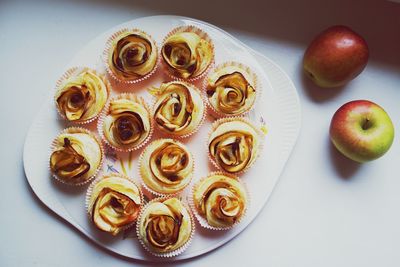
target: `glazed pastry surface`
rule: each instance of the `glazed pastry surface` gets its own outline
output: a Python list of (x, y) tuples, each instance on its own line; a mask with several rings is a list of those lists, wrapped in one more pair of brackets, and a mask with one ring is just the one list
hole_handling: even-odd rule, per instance
[(255, 103), (256, 97), (255, 85), (248, 73), (237, 66), (226, 66), (209, 76), (207, 80), (207, 86), (206, 91), (208, 100), (211, 106), (218, 112), (229, 115), (239, 115), (251, 109)]
[(148, 35), (143, 32), (137, 31), (128, 31), (120, 34), (113, 43), (112, 50), (109, 54), (108, 65), (117, 78), (124, 80), (132, 80), (140, 78), (150, 73), (155, 68), (157, 61), (157, 49), (154, 43)]
[(141, 158), (140, 169), (141, 176), (145, 184), (151, 189), (162, 194), (169, 194), (177, 192), (186, 187), (191, 180), (193, 171), (193, 158), (191, 154), (184, 145), (172, 139), (161, 139), (155, 141), (148, 145)]
[(195, 207), (199, 214), (201, 216), (206, 219), (209, 225), (219, 228), (227, 228), (235, 224), (243, 215), (247, 204), (247, 197), (245, 189), (238, 179), (238, 178), (220, 174), (212, 174), (199, 182), (195, 187), (193, 191), (193, 199)]
[(62, 82), (58, 87), (55, 97), (58, 110), (68, 121), (79, 122), (89, 120), (97, 116), (101, 111), (105, 105), (109, 95), (107, 86), (105, 81), (93, 71), (88, 69), (86, 69), (79, 73), (74, 75), (73, 75)]
[(139, 234), (144, 244), (151, 250), (158, 253), (165, 253), (173, 251), (181, 247), (186, 244), (190, 238), (192, 233), (192, 224), (191, 217), (187, 209), (178, 198), (171, 198), (163, 201), (155, 201), (146, 206), (141, 216), (139, 224)]
[(203, 119), (204, 113), (204, 104), (200, 92), (193, 86), (183, 82), (177, 81), (172, 81), (174, 82), (163, 83), (156, 93), (157, 100), (154, 109), (154, 119), (158, 128), (166, 133), (180, 136), (188, 134), (197, 129)]
[(256, 159), (259, 152), (260, 142), (260, 137), (253, 126), (252, 126), (247, 122), (237, 119), (220, 123), (213, 131), (210, 135), (208, 143), (209, 152), (211, 157), (221, 169), (229, 173), (238, 173), (245, 170), (253, 164)]
[(181, 32), (179, 33), (175, 33), (166, 40), (162, 48), (162, 56), (164, 61), (167, 65), (169, 70), (176, 76), (184, 79), (193, 78), (202, 74), (211, 63), (213, 56), (213, 50), (210, 42), (202, 38), (197, 34), (193, 32)]
[(92, 220), (96, 227), (101, 230), (115, 235), (119, 233), (124, 227), (128, 226), (137, 219), (142, 203), (142, 199), (140, 189), (132, 182), (126, 178), (118, 176), (117, 174), (111, 174), (105, 176), (98, 182), (94, 185), (90, 197), (88, 209)]
[(55, 146), (50, 158), (50, 169), (58, 178), (69, 184), (77, 184), (82, 183), (91, 178), (96, 173), (102, 158), (102, 153), (100, 145), (94, 137), (86, 133), (63, 133), (58, 136), (55, 141)]
[(110, 144), (115, 147), (125, 149), (130, 149), (144, 142), (149, 136), (151, 129), (150, 115), (143, 100), (140, 98), (136, 98), (122, 97), (111, 101), (108, 111), (103, 122), (103, 135)]

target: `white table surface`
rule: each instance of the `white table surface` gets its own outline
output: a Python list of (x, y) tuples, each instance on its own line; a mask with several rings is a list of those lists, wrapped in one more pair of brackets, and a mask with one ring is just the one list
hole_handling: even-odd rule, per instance
[[(1, 178), (0, 195), (0, 266), (130, 266), (143, 263), (122, 258), (109, 253), (95, 245), (41, 204), (30, 189), (25, 177), (22, 164), (22, 152), (24, 139), (32, 120), (62, 71), (64, 66), (83, 45), (102, 32), (118, 24), (138, 17), (159, 14), (173, 14), (194, 17), (217, 25), (275, 61), (289, 74), (297, 88), (302, 106), (302, 129), (296, 146), (278, 185), (266, 206), (253, 223), (242, 233), (229, 243), (209, 254), (180, 263), (186, 266), (242, 266), (246, 265), (261, 266), (400, 266), (400, 176), (399, 172), (400, 132), (400, 4), (382, 0), (328, 1), (313, 0), (283, 1), (232, 1), (226, 6), (221, 2), (205, 0), (189, 4), (185, 0), (153, 1), (10, 1), (0, 0), (0, 88), (2, 97), (0, 115), (1, 128), (0, 141)], [(365, 37), (370, 46), (371, 57), (368, 66), (358, 78), (343, 88), (330, 90), (316, 88), (301, 75), (301, 60), (305, 47), (316, 33), (332, 24), (344, 24), (353, 28)], [(397, 132), (392, 148), (383, 158), (367, 164), (355, 164), (344, 158), (329, 144), (328, 131), (331, 116), (340, 105), (353, 99), (369, 99), (383, 106), (392, 118)]]

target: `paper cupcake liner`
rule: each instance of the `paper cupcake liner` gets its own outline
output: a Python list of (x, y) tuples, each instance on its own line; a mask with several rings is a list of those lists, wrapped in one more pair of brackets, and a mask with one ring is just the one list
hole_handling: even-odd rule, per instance
[[(260, 155), (264, 145), (264, 141), (263, 140), (264, 136), (260, 129), (259, 129), (255, 126), (253, 124), (249, 119), (241, 117), (225, 117), (227, 118), (222, 118), (217, 120), (213, 123), (210, 131), (207, 137), (206, 146), (208, 157), (210, 161), (217, 169), (226, 174), (235, 175), (239, 175), (243, 174), (251, 168), (257, 160)], [(242, 170), (238, 172), (232, 173), (229, 172), (225, 170), (221, 167), (219, 165), (212, 155), (210, 153), (208, 144), (212, 133), (214, 132), (217, 127), (226, 122), (230, 122), (232, 121), (240, 121), (245, 123), (252, 127), (255, 131), (259, 138), (259, 142), (257, 154), (255, 156), (254, 160), (249, 164)]]
[[(55, 105), (58, 113), (62, 119), (70, 123), (78, 124), (82, 125), (90, 123), (97, 119), (100, 115), (101, 113), (107, 105), (108, 100), (109, 100), (112, 87), (106, 76), (102, 74), (97, 72), (96, 70), (86, 67), (73, 67), (69, 69), (57, 80), (55, 89), (54, 100)], [(64, 82), (68, 79), (74, 76), (78, 75), (84, 71), (88, 71), (93, 72), (96, 76), (100, 77), (104, 84), (105, 84), (107, 91), (107, 100), (102, 108), (98, 111), (96, 115), (90, 118), (83, 120), (78, 120), (72, 121), (68, 120), (66, 116), (62, 113), (58, 107), (56, 96), (56, 94), (63, 83)]]
[[(122, 93), (110, 99), (110, 100), (100, 116), (98, 121), (97, 128), (99, 134), (102, 140), (106, 145), (115, 150), (121, 152), (128, 152), (140, 149), (148, 143), (152, 136), (154, 131), (154, 123), (152, 117), (152, 112), (150, 108), (143, 98), (132, 93)], [(149, 116), (150, 124), (150, 130), (148, 136), (140, 143), (128, 148), (118, 147), (114, 145), (105, 137), (103, 129), (103, 124), (106, 117), (108, 115), (111, 102), (120, 99), (129, 99), (137, 103), (140, 103), (147, 111)]]
[[(97, 227), (94, 223), (92, 217), (92, 210), (89, 209), (90, 203), (90, 199), (93, 192), (93, 189), (97, 183), (104, 179), (115, 176), (129, 180), (132, 183), (139, 189), (140, 196), (141, 202), (139, 214), (141, 211), (144, 205), (144, 198), (143, 193), (140, 186), (134, 181), (129, 177), (123, 174), (117, 173), (105, 173), (100, 176), (94, 180), (92, 182), (89, 186), (86, 192), (85, 199), (85, 209), (87, 213), (89, 219), (96, 228), (97, 229), (101, 231), (106, 232), (98, 228)], [(125, 225), (121, 227), (119, 233), (120, 233), (129, 229), (133, 226), (134, 226), (136, 222), (139, 217), (140, 216), (138, 215), (136, 219), (130, 223)]]
[[(241, 223), (245, 217), (250, 206), (251, 202), (251, 197), (247, 185), (237, 176), (219, 171), (215, 171), (217, 172), (212, 172), (206, 176), (197, 181), (192, 187), (188, 198), (189, 204), (196, 219), (202, 227), (211, 230), (223, 230), (221, 231), (229, 230), (235, 227)], [(205, 180), (211, 176), (215, 175), (223, 175), (234, 179), (238, 181), (243, 187), (246, 194), (247, 199), (244, 210), (243, 210), (242, 214), (232, 225), (224, 227), (218, 227), (210, 225), (206, 218), (200, 214), (195, 205), (193, 196), (196, 188), (199, 185)]]
[(163, 67), (164, 72), (172, 79), (182, 79), (190, 82), (194, 82), (198, 80), (203, 78), (214, 64), (215, 58), (215, 50), (213, 42), (209, 35), (203, 30), (193, 25), (186, 25), (184, 26), (180, 26), (172, 30), (165, 36), (163, 40), (162, 47), (163, 47), (169, 37), (173, 36), (175, 34), (185, 32), (193, 32), (200, 36), (203, 40), (204, 39), (210, 43), (212, 56), (211, 60), (209, 64), (202, 73), (194, 77), (189, 78), (185, 79), (184, 78), (179, 76), (172, 73), (171, 68), (165, 61), (162, 56), (162, 49), (160, 49), (160, 55), (159, 55), (161, 63)]
[[(143, 81), (151, 77), (156, 71), (160, 62), (159, 50), (157, 44), (154, 40), (151, 35), (144, 31), (139, 29), (134, 28), (132, 29), (124, 28), (117, 31), (110, 36), (106, 43), (106, 46), (102, 56), (108, 74), (117, 85), (122, 86), (132, 85)], [(118, 37), (127, 32), (138, 33), (144, 34), (148, 39), (154, 46), (156, 55), (156, 62), (152, 70), (144, 76), (132, 79), (121, 79), (115, 75), (111, 68), (109, 64), (109, 57), (112, 52), (114, 48), (114, 43)]]
[[(226, 117), (243, 117), (248, 115), (260, 101), (262, 94), (262, 88), (257, 76), (249, 67), (239, 62), (230, 61), (217, 65), (213, 70), (209, 72), (209, 74), (203, 81), (203, 85), (202, 85), (204, 97), (206, 100), (205, 102), (209, 112), (213, 117), (221, 118)], [(225, 68), (231, 66), (236, 67), (247, 73), (246, 74), (252, 79), (251, 83), (252, 83), (256, 91), (256, 98), (252, 106), (243, 112), (236, 114), (228, 114), (217, 110), (210, 102), (207, 94), (208, 80), (209, 76)]]
[(159, 257), (165, 258), (169, 258), (177, 256), (181, 254), (188, 248), (191, 243), (195, 233), (195, 224), (192, 212), (190, 208), (187, 203), (186, 203), (180, 199), (183, 205), (186, 209), (190, 217), (191, 223), (191, 228), (192, 230), (189, 239), (180, 247), (172, 251), (161, 253), (163, 252), (158, 252), (153, 250), (148, 246), (145, 243), (143, 239), (140, 234), (140, 222), (142, 219), (143, 213), (148, 207), (151, 203), (163, 201), (174, 197), (160, 197), (151, 200), (143, 207), (137, 221), (136, 228), (136, 232), (139, 242), (145, 250), (154, 256)]
[[(195, 163), (195, 159), (193, 154), (191, 153), (186, 145), (175, 139), (169, 138), (162, 138), (155, 140), (146, 147), (142, 152), (139, 158), (138, 165), (138, 174), (141, 179), (141, 183), (144, 190), (148, 192), (157, 197), (176, 197), (180, 195), (190, 184), (192, 180), (194, 175)], [(151, 145), (156, 142), (160, 142), (162, 140), (168, 140), (168, 139), (172, 140), (181, 146), (185, 148), (192, 158), (193, 164), (190, 176), (190, 178), (186, 185), (182, 188), (172, 193), (165, 193), (159, 192), (147, 185), (144, 178), (143, 177), (141, 169), (143, 164), (144, 156), (149, 150)]]
[[(102, 168), (105, 156), (104, 151), (104, 149), (100, 140), (93, 133), (86, 129), (81, 127), (70, 127), (65, 129), (55, 138), (54, 138), (51, 145), (49, 154), (48, 159), (48, 168), (53, 178), (55, 178), (57, 181), (67, 185), (76, 186), (81, 186), (86, 184), (93, 180)], [(50, 162), (50, 158), (52, 154), (57, 148), (57, 140), (60, 135), (65, 134), (72, 134), (74, 133), (85, 133), (91, 136), (98, 144), (100, 148), (101, 154), (101, 158), (100, 162), (93, 175), (89, 177), (85, 180), (81, 182), (75, 183), (69, 182), (64, 180), (60, 177), (57, 176), (51, 169)]]
[[(180, 79), (175, 79), (175, 80), (164, 83), (167, 84), (174, 83), (176, 82), (184, 84), (187, 87), (189, 87), (194, 90), (198, 93), (202, 101), (203, 109), (203, 113), (201, 118), (197, 126), (191, 131), (187, 133), (183, 134), (168, 132), (164, 130), (158, 126), (157, 122), (155, 122), (155, 126), (163, 136), (170, 137), (172, 137), (180, 140), (185, 139), (191, 136), (197, 132), (200, 129), (204, 122), (207, 114), (207, 108), (206, 106), (204, 97), (199, 88), (198, 88), (194, 85), (184, 80)], [(157, 109), (156, 104), (158, 98), (159, 97), (155, 95), (156, 99), (153, 104), (152, 115), (154, 121), (154, 119), (155, 110)]]

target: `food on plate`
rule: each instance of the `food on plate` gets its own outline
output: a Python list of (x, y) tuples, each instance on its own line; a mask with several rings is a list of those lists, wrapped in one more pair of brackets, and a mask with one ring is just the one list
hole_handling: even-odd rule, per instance
[(159, 139), (149, 144), (143, 152), (140, 159), (139, 168), (141, 177), (146, 187), (156, 194), (162, 195), (165, 194), (174, 194), (183, 190), (191, 181), (193, 174), (194, 162), (192, 154), (190, 153), (185, 145), (173, 139)]
[(109, 173), (111, 174), (106, 174), (97, 180), (95, 180), (89, 188), (87, 194), (87, 209), (92, 221), (97, 228), (103, 231), (116, 235), (123, 230), (131, 226), (136, 220), (143, 204), (143, 197), (140, 188), (131, 180), (126, 176), (116, 173)]
[(251, 167), (259, 155), (261, 147), (261, 136), (259, 131), (247, 120), (243, 118), (227, 118), (216, 121), (213, 125), (207, 142), (209, 157), (214, 164), (223, 171), (230, 173), (240, 173)]
[(64, 183), (72, 185), (79, 185), (84, 184), (93, 179), (100, 168), (103, 160), (103, 150), (100, 141), (89, 131), (85, 129), (76, 127), (72, 127), (66, 129), (53, 140), (52, 147), (52, 152), (50, 156), (50, 170), (56, 179)]
[(93, 120), (98, 117), (98, 116), (106, 104), (109, 96), (110, 85), (104, 76), (89, 68), (72, 68), (67, 71), (59, 81), (57, 85), (55, 97), (56, 106), (59, 113), (63, 118), (70, 122), (83, 123), (91, 122)]
[(205, 110), (204, 103), (199, 90), (195, 86), (185, 82), (179, 81), (172, 81), (170, 82), (162, 83), (160, 87), (156, 91), (154, 88), (153, 93), (157, 99), (154, 106), (153, 112), (153, 118), (158, 129), (165, 133), (175, 136), (185, 137), (193, 133), (198, 129), (202, 122), (205, 114)]
[(161, 50), (162, 59), (167, 69), (173, 76), (184, 79), (193, 79), (201, 76), (208, 68), (212, 63), (214, 55), (213, 46), (211, 40), (205, 32), (193, 26), (188, 27), (181, 27), (174, 30), (167, 36)]
[(152, 132), (152, 122), (149, 108), (143, 98), (139, 97), (134, 94), (121, 94), (111, 100), (100, 121), (99, 130), (105, 141), (116, 150), (129, 151), (139, 148), (147, 142), (151, 136)]
[(242, 115), (252, 109), (255, 103), (257, 96), (257, 90), (259, 90), (256, 85), (257, 79), (256, 77), (249, 68), (240, 63), (232, 62), (228, 62), (219, 66), (207, 77), (205, 87), (208, 103), (212, 110), (219, 115), (226, 116)]
[(156, 256), (174, 256), (182, 252), (188, 246), (194, 231), (194, 226), (189, 209), (177, 198), (170, 198), (166, 199), (155, 199), (150, 202), (144, 207), (137, 224), (137, 231), (139, 240), (146, 249)]
[(140, 30), (135, 29), (133, 30), (123, 29), (113, 34), (107, 44), (106, 55), (107, 53), (107, 64), (110, 75), (121, 82), (133, 82), (150, 76), (155, 71), (157, 64), (158, 53), (156, 44), (148, 34)]
[(192, 194), (192, 203), (196, 212), (195, 213), (201, 224), (207, 228), (222, 229), (229, 229), (240, 221), (244, 215), (246, 211), (248, 203), (248, 197), (245, 187), (238, 177), (221, 173), (212, 173), (198, 182), (194, 186)]

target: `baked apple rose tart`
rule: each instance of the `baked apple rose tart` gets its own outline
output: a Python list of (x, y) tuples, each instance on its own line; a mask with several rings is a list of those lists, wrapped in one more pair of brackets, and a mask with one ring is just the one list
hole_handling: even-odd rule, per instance
[(253, 165), (259, 154), (261, 147), (261, 133), (248, 120), (241, 118), (225, 118), (217, 121), (213, 124), (212, 129), (209, 135), (208, 146), (209, 157), (216, 166), (227, 173), (239, 173), (243, 172)]
[(146, 188), (150, 191), (158, 195), (174, 194), (181, 191), (190, 183), (193, 173), (194, 162), (193, 157), (185, 145), (172, 139), (159, 139), (149, 144), (142, 154), (140, 160), (139, 171)]
[(164, 83), (157, 89), (153, 89), (152, 93), (156, 96), (157, 100), (154, 106), (154, 112), (153, 116), (157, 126), (160, 130), (171, 135), (185, 137), (195, 132), (201, 124), (204, 118), (205, 112), (204, 103), (200, 91), (193, 85), (180, 81), (174, 81), (170, 82)]
[(109, 92), (111, 87), (106, 79), (95, 71), (88, 68), (72, 68), (66, 72), (62, 78), (57, 82), (57, 90), (55, 96), (56, 106), (61, 116), (70, 122), (87, 123), (95, 119), (100, 113), (106, 104), (109, 96)]
[(152, 132), (152, 123), (149, 108), (145, 102), (144, 99), (133, 94), (121, 94), (111, 100), (109, 105), (100, 120), (99, 127), (99, 131), (106, 143), (117, 150), (124, 151), (130, 151), (139, 148), (147, 142), (151, 136)]
[(147, 76), (147, 77), (156, 70), (158, 53), (156, 44), (148, 34), (139, 30), (133, 30), (123, 29), (123, 30), (116, 32), (108, 41), (106, 50), (109, 73), (115, 78), (120, 81), (134, 81), (139, 80)]
[(210, 175), (202, 179), (193, 187), (192, 198), (192, 205), (194, 206), (195, 214), (202, 226), (214, 229), (229, 229), (240, 221), (244, 215), (248, 205), (248, 199), (247, 192), (244, 186), (237, 177), (221, 173), (211, 173)]
[(103, 158), (103, 150), (100, 141), (91, 133), (87, 130), (82, 128), (72, 127), (63, 131), (52, 143), (52, 152), (50, 156), (50, 169), (54, 177), (61, 182), (72, 185), (81, 185), (90, 181), (96, 174), (100, 168)]
[(177, 198), (169, 198), (167, 199), (155, 199), (148, 203), (143, 209), (137, 224), (137, 231), (138, 237), (141, 243), (148, 251), (157, 256), (165, 257), (177, 255), (185, 250), (189, 244), (194, 231), (194, 225), (193, 220), (188, 208)]
[(196, 27), (191, 26), (187, 27), (181, 27), (174, 30), (167, 36), (164, 42), (161, 53), (164, 64), (169, 72), (176, 77), (184, 79), (194, 79), (201, 76), (206, 71), (213, 61), (214, 54), (212, 42), (206, 33)]
[(218, 66), (206, 80), (206, 91), (208, 102), (212, 109), (219, 115), (229, 115), (233, 116), (237, 115), (241, 115), (251, 110), (255, 103), (257, 95), (256, 81), (257, 81), (255, 74), (252, 73), (249, 68), (239, 63), (229, 62)]
[(103, 231), (116, 235), (123, 230), (131, 226), (136, 220), (143, 204), (143, 198), (142, 193), (137, 185), (126, 176), (116, 173), (107, 174), (92, 183), (87, 192), (87, 209), (92, 221), (97, 228)]

